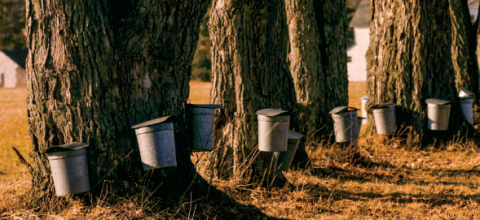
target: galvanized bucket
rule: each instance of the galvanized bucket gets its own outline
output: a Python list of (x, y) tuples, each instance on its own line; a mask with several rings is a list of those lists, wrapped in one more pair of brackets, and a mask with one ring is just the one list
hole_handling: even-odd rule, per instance
[(449, 101), (433, 98), (429, 99), (426, 99), (427, 106), (428, 128), (431, 130), (447, 130), (448, 128), (449, 118), (450, 112), (451, 102)]
[(461, 88), (460, 86), (459, 97), (475, 97), (475, 93), (468, 89), (462, 86)]
[(392, 103), (381, 103), (383, 104), (378, 104), (371, 107), (373, 113), (376, 126), (377, 134), (387, 134), (392, 133), (395, 131), (396, 123), (396, 119), (395, 110), (396, 104)]
[(463, 114), (464, 114), (467, 120), (470, 124), (473, 124), (473, 102), (475, 98), (475, 93), (468, 89), (462, 86), (461, 88), (460, 86), (459, 96)]
[(294, 131), (290, 130), (288, 136), (288, 142), (287, 151), (281, 152), (274, 152), (274, 157), (277, 163), (277, 166), (279, 166), (278, 170), (281, 171), (288, 171), (290, 167), (297, 149), (301, 139), (304, 135), (301, 134)]
[(132, 127), (135, 131), (136, 134), (144, 170), (149, 170), (157, 168), (170, 167), (177, 166), (176, 159), (175, 140), (174, 133), (173, 116), (167, 116), (165, 117), (159, 118), (141, 123)]
[(264, 109), (256, 111), (258, 121), (258, 125), (259, 151), (272, 152), (286, 151), (287, 149), (288, 138), (290, 117), (290, 113), (286, 111), (274, 109)]
[(460, 100), (460, 102), (463, 114), (464, 114), (467, 120), (470, 124), (473, 124), (473, 100), (476, 98), (472, 97), (461, 97)]
[(360, 127), (358, 126), (357, 109), (353, 107), (341, 106), (333, 109), (330, 112), (334, 121), (334, 126), (335, 138), (336, 142), (341, 143), (348, 142), (352, 140), (357, 140), (359, 133), (358, 128)]
[(88, 171), (87, 154), (87, 149), (88, 145), (83, 143), (75, 142), (74, 143), (55, 146), (48, 149), (44, 152), (47, 156), (50, 164), (57, 197), (58, 196), (64, 196), (82, 193), (90, 191), (89, 175)]
[(212, 151), (214, 144), (214, 127), (215, 109), (221, 109), (224, 107), (221, 105), (205, 104), (187, 104), (188, 130), (188, 135), (192, 138), (191, 149), (194, 151)]
[[(361, 107), (362, 117), (364, 117), (365, 119), (369, 118), (368, 117), (367, 111), (365, 107), (368, 97), (367, 95), (360, 97), (361, 103)], [(367, 124), (367, 120), (363, 120), (362, 119), (362, 124)]]

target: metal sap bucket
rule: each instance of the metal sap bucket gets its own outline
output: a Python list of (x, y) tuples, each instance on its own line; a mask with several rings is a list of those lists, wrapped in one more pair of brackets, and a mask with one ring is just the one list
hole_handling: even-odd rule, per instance
[(376, 128), (377, 134), (387, 134), (392, 133), (395, 131), (396, 123), (396, 119), (395, 110), (396, 104), (392, 103), (381, 103), (383, 104), (378, 104), (371, 107), (374, 117)]
[(460, 90), (459, 94), (462, 111), (465, 116), (467, 120), (470, 124), (473, 124), (473, 102), (475, 98), (475, 93), (474, 93), (470, 90), (464, 87), (461, 87)]
[(460, 97), (460, 102), (463, 114), (464, 114), (467, 120), (470, 124), (473, 124), (473, 100), (476, 98), (472, 97)]
[[(365, 119), (369, 118), (368, 117), (367, 111), (365, 107), (368, 97), (367, 95), (360, 97), (361, 103), (361, 107), (362, 117), (364, 117)], [(363, 120), (362, 119), (362, 124), (367, 124), (367, 120)]]
[(280, 171), (288, 171), (290, 167), (297, 149), (301, 139), (304, 135), (291, 130), (290, 129), (288, 136), (288, 142), (287, 151), (281, 152), (274, 152), (274, 156), (277, 162), (277, 166), (280, 165), (278, 169)]
[(58, 196), (64, 196), (82, 193), (90, 191), (89, 175), (88, 171), (87, 150), (88, 145), (84, 143), (74, 142), (74, 143), (55, 146), (48, 149), (44, 152), (47, 156), (50, 164), (57, 197)]
[(357, 114), (357, 109), (353, 107), (341, 106), (337, 107), (330, 111), (330, 113), (334, 122), (335, 140), (339, 143), (348, 142), (352, 140), (357, 140), (359, 133), (358, 128), (359, 130)]
[(290, 113), (286, 111), (274, 109), (264, 109), (256, 111), (258, 122), (258, 131), (259, 151), (272, 152), (286, 151), (287, 149), (288, 138), (290, 117)]
[(188, 135), (192, 138), (191, 149), (195, 151), (212, 151), (214, 144), (214, 127), (215, 109), (223, 109), (223, 105), (203, 104), (187, 104), (188, 130)]
[(431, 130), (446, 130), (448, 129), (449, 117), (450, 113), (451, 103), (452, 102), (440, 99), (432, 98), (430, 99), (426, 99), (427, 106), (428, 128)]
[(141, 123), (132, 127), (135, 131), (137, 139), (144, 170), (149, 170), (157, 168), (170, 167), (177, 166), (176, 159), (175, 141), (174, 132), (174, 116), (166, 116)]

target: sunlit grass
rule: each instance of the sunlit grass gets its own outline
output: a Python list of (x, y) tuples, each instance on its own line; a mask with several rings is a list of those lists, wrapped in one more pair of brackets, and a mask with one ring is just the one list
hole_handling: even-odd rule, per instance
[(0, 91), (0, 218), (2, 218), (2, 212), (24, 210), (25, 205), (22, 201), (21, 196), (27, 192), (31, 183), (30, 179), (31, 177), (27, 169), (18, 159), (11, 147), (14, 147), (29, 161), (29, 152), (31, 149), (30, 140), (27, 129), (27, 108), (26, 99), (27, 93), (26, 88), (18, 88), (10, 89), (2, 88)]
[[(361, 110), (361, 104), (360, 97), (366, 95), (366, 82), (351, 82), (350, 81), (348, 90), (349, 100), (349, 105), (358, 109)], [(361, 115), (361, 111), (359, 111), (358, 114)]]
[(190, 90), (189, 103), (206, 104), (208, 104), (210, 100), (210, 94), (211, 84), (210, 82), (194, 81), (190, 81)]
[(14, 146), (28, 161), (28, 154), (31, 146), (30, 144), (30, 140), (27, 129), (27, 108), (26, 99), (27, 93), (26, 88), (22, 88), (6, 89), (0, 89), (0, 181), (6, 176), (27, 172), (24, 165), (19, 162), (16, 155), (12, 149)]
[[(211, 82), (191, 81), (190, 84), (190, 94), (189, 101), (192, 103), (209, 103), (210, 96)], [(348, 90), (349, 98), (349, 105), (359, 109), (361, 108), (361, 102), (359, 98), (366, 95), (366, 82), (350, 82)]]

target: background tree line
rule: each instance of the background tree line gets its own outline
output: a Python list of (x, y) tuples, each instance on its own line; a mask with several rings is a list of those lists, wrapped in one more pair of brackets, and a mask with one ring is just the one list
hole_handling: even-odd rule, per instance
[(21, 49), (26, 48), (26, 41), (24, 33), (25, 21), (26, 18), (25, 13), (25, 0), (0, 0), (0, 50), (7, 49)]

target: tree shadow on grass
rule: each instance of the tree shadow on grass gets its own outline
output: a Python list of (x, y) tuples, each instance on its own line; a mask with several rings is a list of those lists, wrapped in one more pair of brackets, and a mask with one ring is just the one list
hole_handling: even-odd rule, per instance
[[(166, 173), (181, 175), (176, 168), (164, 168), (161, 170), (152, 170), (144, 173), (143, 178), (135, 185), (136, 189), (126, 192), (118, 191), (121, 187), (115, 186), (120, 183), (110, 183), (103, 186), (104, 190), (113, 195), (122, 195), (123, 199), (128, 199), (134, 201), (139, 201), (144, 208), (153, 214), (163, 213), (164, 216), (169, 219), (177, 218), (184, 219), (249, 219), (280, 219), (269, 216), (253, 205), (243, 205), (225, 193), (211, 185), (208, 181), (204, 179), (196, 172), (195, 175), (190, 181), (180, 182), (177, 177), (173, 176), (171, 181), (166, 180), (158, 177)], [(128, 198), (128, 193), (134, 194)], [(115, 204), (114, 200), (109, 202)]]
[[(469, 178), (473, 176), (480, 177), (480, 171), (473, 169), (441, 169), (419, 168), (414, 168), (403, 166), (398, 167), (387, 163), (373, 163), (366, 167), (362, 167), (364, 171), (360, 173), (358, 169), (345, 169), (337, 167), (315, 168), (310, 171), (312, 175), (328, 177), (328, 176), (348, 180), (352, 180), (362, 182), (371, 182), (379, 180), (388, 183), (400, 185), (410, 184), (421, 185), (439, 184), (456, 186), (477, 187), (477, 184), (466, 182), (457, 182), (438, 180), (438, 178), (447, 177), (460, 177)], [(410, 177), (415, 173), (424, 173), (432, 178), (436, 178), (434, 182), (421, 180), (417, 178), (413, 179)], [(380, 173), (371, 170), (381, 168), (384, 170), (390, 169), (390, 170)]]
[[(472, 201), (480, 203), (480, 194), (470, 195), (454, 195), (454, 190), (451, 186), (455, 187), (462, 186), (476, 189), (477, 187), (474, 183), (452, 182), (445, 181), (427, 182), (421, 182), (409, 179), (407, 171), (424, 172), (429, 172), (437, 174), (456, 175), (463, 172), (462, 176), (471, 173), (478, 175), (479, 171), (464, 173), (471, 170), (448, 170), (426, 169), (415, 169), (402, 167), (398, 168), (398, 172), (393, 172), (387, 175), (375, 173), (368, 175), (355, 174), (355, 170), (350, 170), (334, 168), (315, 169), (310, 172), (315, 175), (321, 175), (342, 181), (346, 181), (353, 180), (361, 183), (368, 182), (375, 183), (379, 182), (383, 183), (394, 184), (398, 186), (405, 185), (411, 185), (426, 186), (434, 184), (447, 186), (444, 192), (427, 194), (423, 193), (418, 194), (406, 192), (383, 193), (369, 192), (354, 192), (350, 190), (334, 188), (328, 188), (319, 184), (316, 185), (312, 184), (301, 185), (306, 192), (316, 200), (323, 198), (327, 198), (333, 201), (337, 201), (345, 199), (355, 201), (368, 201), (378, 199), (382, 201), (388, 201), (407, 204), (410, 203), (423, 203), (432, 206), (439, 206), (447, 204), (455, 205), (466, 204)], [(395, 189), (396, 186), (387, 186), (390, 188)]]
[(427, 204), (430, 206), (441, 206), (446, 204), (451, 205), (456, 205), (473, 201), (480, 203), (480, 194), (470, 195), (453, 195), (440, 193), (424, 194), (400, 193), (387, 193), (383, 194), (371, 192), (364, 192), (358, 193), (346, 190), (338, 189), (330, 190), (324, 186), (312, 185), (307, 184), (304, 187), (314, 199), (323, 198), (328, 198), (334, 201), (344, 200), (345, 199), (353, 201), (369, 201), (377, 199), (381, 199), (383, 201), (387, 201), (406, 204), (413, 203), (422, 203)]

